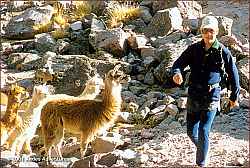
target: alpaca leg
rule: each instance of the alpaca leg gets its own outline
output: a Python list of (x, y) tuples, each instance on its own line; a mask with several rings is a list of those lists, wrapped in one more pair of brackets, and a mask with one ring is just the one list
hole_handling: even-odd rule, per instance
[(52, 148), (55, 137), (54, 128), (48, 127), (50, 126), (44, 123), (46, 122), (42, 120), (42, 131), (44, 143), (45, 152), (47, 157), (47, 162), (50, 162), (51, 158), (51, 148)]
[(64, 130), (63, 125), (58, 125), (57, 129), (55, 130), (56, 136), (55, 144), (54, 142), (53, 144), (55, 145), (55, 149), (57, 154), (60, 158), (61, 160), (63, 159), (61, 151), (61, 148), (64, 136)]
[(15, 154), (19, 156), (23, 147), (23, 145), (25, 142), (25, 141), (24, 137), (20, 137), (18, 141), (17, 142), (15, 152)]
[(85, 155), (87, 148), (88, 143), (87, 140), (86, 136), (82, 133), (81, 134), (81, 140), (80, 144), (81, 152), (81, 159), (83, 159)]
[(1, 127), (0, 131), (1, 129), (0, 133), (1, 131), (1, 145), (4, 145), (7, 140), (9, 135), (8, 136), (8, 131), (2, 127)]
[(10, 135), (6, 141), (4, 145), (6, 149), (11, 149), (14, 142), (17, 138), (18, 133), (17, 130), (14, 130)]
[(33, 154), (32, 153), (32, 150), (30, 144), (30, 139), (26, 139), (26, 140), (23, 145), (23, 148), (22, 148), (24, 152), (25, 153), (29, 155)]
[(63, 159), (61, 151), (62, 142), (58, 143), (56, 146), (56, 150), (57, 154), (60, 158), (62, 161)]
[(46, 143), (44, 143), (45, 151), (47, 156), (47, 160), (48, 162), (51, 161), (51, 154), (52, 144), (48, 144), (47, 141), (48, 140), (43, 141)]
[(61, 137), (57, 137), (57, 139), (54, 144), (56, 145), (54, 145), (57, 156), (59, 156), (61, 160), (63, 159), (61, 149), (63, 140), (63, 136), (59, 136)]
[(50, 131), (50, 136), (48, 136), (47, 131), (44, 135), (44, 139), (45, 153), (46, 151), (48, 161), (51, 161), (52, 160), (51, 156), (51, 152), (52, 148), (56, 143), (54, 142), (58, 142), (56, 140), (55, 132), (54, 131)]

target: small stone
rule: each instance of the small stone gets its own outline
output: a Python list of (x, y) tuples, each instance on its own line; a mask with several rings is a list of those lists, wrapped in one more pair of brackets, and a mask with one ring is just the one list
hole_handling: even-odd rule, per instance
[(235, 159), (234, 164), (235, 165), (240, 166), (244, 165), (245, 159), (243, 157), (239, 157)]

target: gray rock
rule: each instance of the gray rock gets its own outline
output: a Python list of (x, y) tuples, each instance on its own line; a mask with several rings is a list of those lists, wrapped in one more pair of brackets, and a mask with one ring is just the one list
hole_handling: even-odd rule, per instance
[(124, 91), (120, 94), (122, 94), (122, 98), (125, 102), (129, 103), (130, 102), (136, 102), (136, 100), (137, 96), (132, 92), (130, 91)]
[(167, 43), (178, 43), (176, 42), (182, 39), (187, 38), (187, 35), (182, 31), (176, 31), (170, 34), (171, 35), (166, 35), (158, 37), (152, 41), (151, 40), (152, 46), (153, 46), (157, 48), (158, 48), (162, 45), (163, 45)]
[(129, 37), (128, 38), (128, 42), (131, 48), (135, 49), (142, 48), (146, 45), (149, 40), (146, 36), (142, 35), (135, 35), (137, 34), (133, 35), (133, 34)]
[(30, 8), (26, 10), (21, 14), (14, 17), (13, 17), (7, 25), (5, 31), (7, 37), (13, 39), (24, 39), (33, 38), (36, 33), (36, 31), (33, 27), (36, 25), (40, 24), (44, 24), (49, 23), (52, 17), (53, 13), (53, 7), (49, 5), (41, 7), (36, 7)]
[(41, 57), (36, 54), (28, 53), (14, 53), (10, 54), (7, 61), (10, 68), (14, 68), (21, 71), (24, 71), (36, 69), (40, 67), (39, 62), (41, 62)]
[(114, 137), (98, 137), (93, 141), (91, 143), (92, 151), (95, 153), (106, 153), (111, 152), (118, 146), (124, 144), (124, 143), (120, 138)]
[(187, 97), (181, 97), (175, 101), (177, 101), (177, 104), (178, 108), (184, 109), (185, 107), (186, 109), (187, 101)]
[(138, 96), (143, 93), (145, 92), (145, 88), (141, 86), (129, 86), (129, 90), (134, 94), (137, 96)]
[(140, 6), (139, 8), (141, 9), (141, 15), (140, 16), (147, 25), (151, 20), (152, 18), (151, 12), (150, 14), (150, 9), (148, 7), (144, 6)]
[(139, 105), (133, 102), (129, 102), (128, 106), (127, 107), (127, 111), (132, 112), (132, 113), (137, 111), (139, 107)]
[(153, 85), (154, 83), (155, 82), (153, 73), (150, 71), (148, 71), (145, 76), (144, 81), (145, 84)]
[(81, 30), (82, 28), (82, 22), (80, 21), (79, 21), (72, 23), (70, 26), (70, 28), (74, 31)]
[(42, 53), (47, 51), (51, 51), (53, 52), (57, 49), (55, 48), (56, 42), (55, 40), (50, 34), (46, 33), (41, 33), (43, 34), (39, 34), (35, 35), (35, 39), (36, 47), (37, 50)]
[(70, 45), (70, 43), (66, 41), (65, 41), (62, 39), (58, 39), (56, 43), (56, 52), (60, 54), (61, 54), (69, 49)]
[(237, 65), (240, 77), (240, 83), (241, 87), (242, 87), (247, 90), (249, 91), (249, 58), (244, 58), (236, 63)]
[(125, 27), (129, 27), (126, 29), (130, 29), (137, 33), (143, 33), (146, 26), (147, 26), (142, 19), (138, 18), (137, 19), (129, 21), (128, 22), (126, 26), (125, 25), (124, 30), (126, 30)]
[(181, 14), (183, 18), (191, 19), (198, 18), (202, 17), (202, 5), (201, 7), (200, 2), (196, 1), (177, 1), (177, 6), (180, 11)]
[(151, 91), (147, 93), (148, 100), (149, 99), (156, 97), (158, 99), (163, 99), (164, 95), (162, 92), (156, 91)]
[(181, 30), (182, 28), (182, 17), (178, 8), (176, 6), (175, 8), (171, 8), (163, 10), (160, 10), (153, 16), (152, 20), (149, 24), (145, 31), (146, 36), (150, 37), (151, 36), (163, 36), (168, 34), (174, 31), (175, 30)]
[(140, 49), (142, 58), (144, 58), (144, 59), (148, 57), (151, 57), (156, 58), (156, 50), (157, 52), (156, 48), (155, 48), (151, 46), (141, 46)]
[(133, 119), (132, 113), (128, 112), (120, 112), (116, 120), (117, 124), (118, 122), (123, 123), (132, 123), (132, 117)]
[(219, 24), (219, 32), (218, 36), (229, 35), (233, 34), (230, 32), (232, 31), (233, 19), (223, 16), (217, 16), (217, 17)]
[(129, 36), (128, 34), (124, 32), (121, 28), (114, 28), (116, 29), (105, 30), (101, 30), (95, 31), (91, 30), (91, 32), (89, 36), (89, 41), (91, 45), (95, 48), (102, 48), (118, 57), (120, 57), (125, 53), (126, 49), (126, 40)]
[(151, 132), (150, 129), (142, 129), (141, 132), (141, 137), (147, 139), (151, 139), (155, 136), (154, 133)]
[(120, 152), (120, 157), (124, 159), (136, 159), (137, 155), (138, 154), (134, 151), (130, 149), (128, 149), (124, 150), (121, 154)]
[(167, 106), (165, 110), (166, 113), (167, 111), (170, 115), (175, 116), (179, 111), (176, 105), (172, 104), (171, 104), (167, 105)]
[(115, 164), (116, 164), (116, 163), (119, 158), (115, 153), (107, 153), (109, 154), (102, 155), (102, 156), (96, 163), (99, 165), (110, 167)]
[(153, 114), (151, 115), (159, 113), (165, 110), (166, 106), (167, 105), (161, 105), (151, 110), (149, 114)]
[(172, 96), (168, 95), (165, 95), (167, 96), (163, 98), (163, 100), (165, 103), (167, 105), (172, 103), (176, 101), (175, 100)]

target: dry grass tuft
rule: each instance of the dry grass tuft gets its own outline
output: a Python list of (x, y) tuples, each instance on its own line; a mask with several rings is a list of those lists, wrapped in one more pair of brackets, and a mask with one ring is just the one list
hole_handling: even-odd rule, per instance
[(68, 24), (68, 20), (65, 14), (65, 10), (63, 5), (60, 3), (56, 3), (52, 6), (54, 7), (54, 11), (53, 22), (59, 25), (60, 28), (65, 28)]
[(112, 28), (119, 26), (122, 22), (126, 22), (133, 19), (138, 18), (141, 12), (141, 11), (138, 5), (126, 3), (123, 4), (115, 5), (111, 8), (109, 8), (107, 14), (109, 18), (109, 20), (107, 22), (109, 27)]
[(74, 7), (72, 11), (72, 19), (78, 20), (81, 19), (88, 14), (90, 14), (92, 10), (92, 6), (87, 2), (89, 1), (74, 1)]
[(52, 26), (52, 22), (47, 22), (49, 23), (38, 24), (34, 25), (33, 28), (34, 29), (36, 33), (40, 33), (49, 32), (50, 31)]
[(69, 34), (63, 29), (57, 29), (51, 32), (53, 38), (57, 40), (57, 39), (61, 39), (67, 36)]
[(54, 23), (58, 24), (61, 28), (65, 28), (68, 24), (67, 18), (66, 18), (61, 14), (55, 14), (54, 19), (53, 17)]

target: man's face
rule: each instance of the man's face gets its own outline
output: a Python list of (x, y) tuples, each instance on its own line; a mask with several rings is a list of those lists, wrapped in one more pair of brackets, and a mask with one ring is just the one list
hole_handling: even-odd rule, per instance
[(204, 38), (204, 42), (209, 45), (210, 45), (215, 41), (216, 37), (216, 36), (218, 33), (218, 28), (216, 29), (208, 28), (204, 28), (201, 30), (202, 38), (203, 40)]

